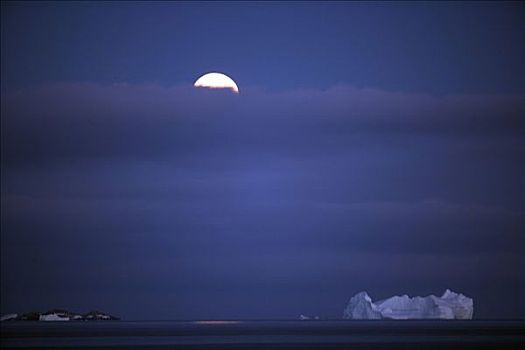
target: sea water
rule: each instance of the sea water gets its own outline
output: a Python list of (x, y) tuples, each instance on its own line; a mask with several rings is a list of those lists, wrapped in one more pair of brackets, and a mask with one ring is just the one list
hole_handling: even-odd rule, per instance
[(358, 349), (444, 349), (456, 348), (525, 349), (525, 321), (486, 321), (480, 320), (458, 321), (443, 320), (429, 321), (362, 321), (348, 320), (326, 321), (311, 320), (303, 321), (201, 321), (81, 321), (59, 322), (31, 322), (25, 321), (5, 322), (1, 323), (1, 349), (98, 349), (103, 348), (122, 349), (145, 348), (186, 349)]

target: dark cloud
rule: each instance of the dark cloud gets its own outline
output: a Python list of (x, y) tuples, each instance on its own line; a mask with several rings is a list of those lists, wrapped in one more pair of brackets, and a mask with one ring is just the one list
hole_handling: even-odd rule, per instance
[(3, 120), (3, 136), (9, 146), (3, 150), (6, 161), (23, 161), (52, 160), (67, 158), (127, 156), (132, 158), (162, 155), (182, 155), (197, 151), (213, 151), (218, 148), (238, 152), (239, 148), (278, 152), (315, 152), (319, 148), (332, 152), (340, 152), (343, 146), (358, 146), (360, 133), (409, 133), (422, 132), (445, 135), (505, 134), (507, 147), (524, 147), (519, 140), (524, 128), (525, 96), (494, 96), (490, 95), (440, 96), (386, 92), (379, 90), (341, 86), (326, 90), (298, 90), (287, 92), (273, 93), (247, 88), (238, 96), (223, 92), (197, 90), (180, 86), (169, 88), (152, 85), (107, 85), (62, 83), (47, 85), (32, 89), (24, 89), (4, 95), (4, 112), (8, 117)]

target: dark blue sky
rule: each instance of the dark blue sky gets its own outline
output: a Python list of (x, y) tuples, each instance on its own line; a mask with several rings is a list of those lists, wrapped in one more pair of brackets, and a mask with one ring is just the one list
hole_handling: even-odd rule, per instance
[[(313, 2), (219, 3), (34, 3), (2, 3), (1, 26), (2, 152), (1, 313), (20, 312), (62, 307), (80, 311), (103, 309), (128, 319), (295, 318), (299, 313), (338, 318), (351, 295), (366, 289), (374, 299), (397, 294), (421, 295), (440, 294), (448, 287), (474, 298), (476, 317), (524, 317), (525, 213), (525, 7), (519, 3), (319, 3)], [(241, 93), (195, 90), (191, 83), (208, 70), (226, 72), (238, 83)]]
[(230, 73), (243, 85), (254, 85), (271, 89), (306, 88), (328, 88), (340, 83), (391, 90), (445, 94), (456, 93), (518, 93), (524, 91), (525, 49), (521, 43), (525, 29), (523, 4), (515, 3), (392, 4), (388, 3), (264, 3), (96, 3), (77, 4), (26, 3), (3, 6), (2, 74), (4, 83), (27, 84), (45, 81), (87, 81), (101, 83), (158, 83), (167, 85), (192, 82), (199, 73), (211, 70), (221, 70)]

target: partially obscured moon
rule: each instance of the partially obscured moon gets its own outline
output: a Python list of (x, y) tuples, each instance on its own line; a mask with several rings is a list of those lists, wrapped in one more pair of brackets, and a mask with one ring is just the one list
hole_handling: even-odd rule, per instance
[(234, 80), (224, 74), (215, 72), (211, 72), (203, 75), (195, 81), (194, 85), (195, 87), (210, 88), (216, 88), (229, 89), (235, 93), (239, 93), (238, 87)]

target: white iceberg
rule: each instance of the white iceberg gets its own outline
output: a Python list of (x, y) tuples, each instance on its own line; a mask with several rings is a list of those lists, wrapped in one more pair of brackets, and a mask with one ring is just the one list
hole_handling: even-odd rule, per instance
[(437, 297), (433, 295), (423, 297), (395, 296), (381, 301), (373, 302), (369, 295), (365, 292), (361, 292), (352, 297), (344, 311), (343, 318), (348, 319), (472, 319), (473, 311), (473, 300), (462, 294), (455, 293), (447, 289), (441, 297)]

